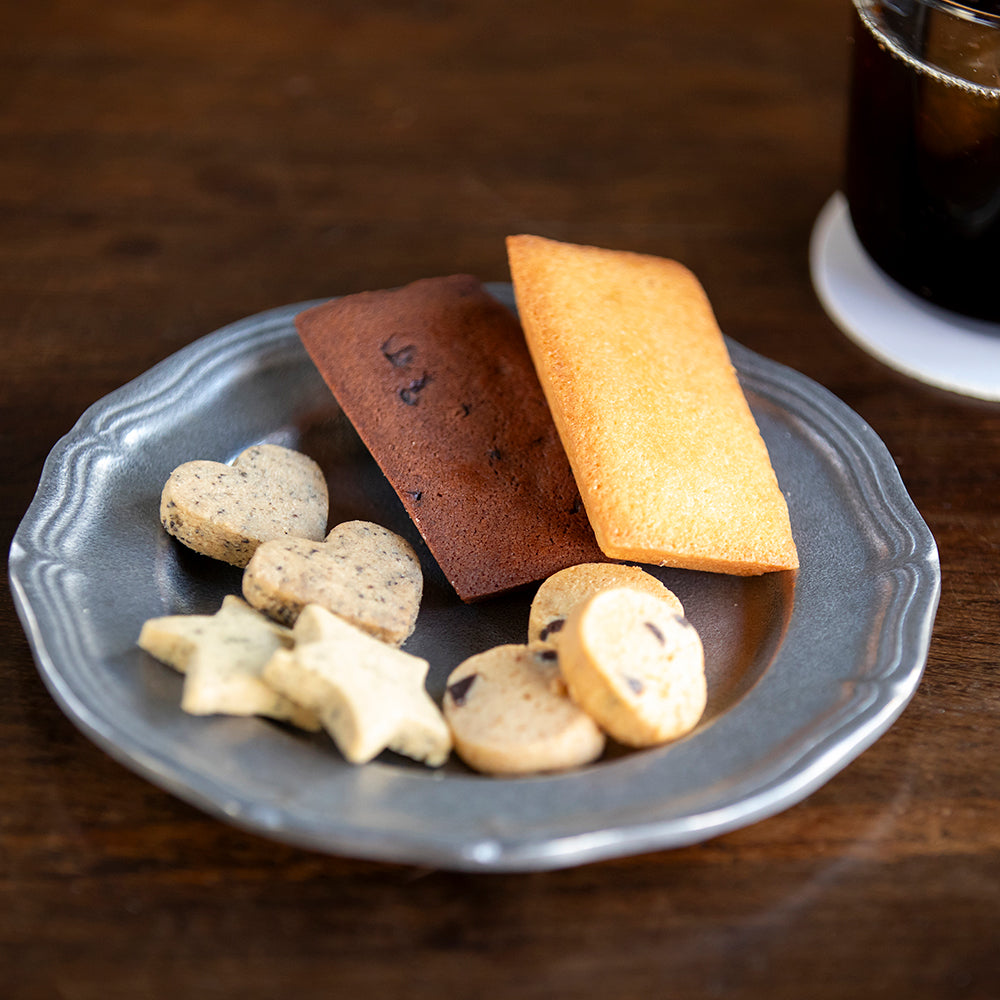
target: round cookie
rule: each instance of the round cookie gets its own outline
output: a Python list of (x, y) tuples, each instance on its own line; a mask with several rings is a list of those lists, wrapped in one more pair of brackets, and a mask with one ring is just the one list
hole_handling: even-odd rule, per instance
[(685, 612), (680, 600), (663, 584), (649, 573), (637, 566), (608, 563), (583, 563), (560, 570), (546, 579), (535, 594), (529, 613), (528, 642), (545, 642), (555, 645), (567, 617), (576, 605), (602, 591), (619, 587), (627, 587), (657, 596), (669, 603), (680, 616)]
[(707, 697), (703, 647), (696, 630), (664, 600), (629, 589), (619, 588), (597, 594), (575, 608), (567, 620), (558, 645), (558, 662), (571, 697), (613, 738), (630, 747), (653, 746), (679, 737), (693, 729), (703, 714)]
[(466, 659), (449, 676), (443, 702), (444, 715), (450, 727), (456, 753), (473, 769), (487, 774), (514, 775), (567, 769), (591, 762), (602, 754), (606, 740), (598, 726), (567, 695), (553, 649), (510, 644), (495, 647)]

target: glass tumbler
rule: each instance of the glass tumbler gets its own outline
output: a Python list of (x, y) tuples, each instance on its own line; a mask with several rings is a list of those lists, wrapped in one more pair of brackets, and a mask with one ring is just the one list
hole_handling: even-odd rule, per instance
[(885, 273), (912, 292), (951, 311), (1000, 322), (1000, 3), (935, 0), (853, 0), (852, 52), (845, 185), (852, 222), (863, 247)]

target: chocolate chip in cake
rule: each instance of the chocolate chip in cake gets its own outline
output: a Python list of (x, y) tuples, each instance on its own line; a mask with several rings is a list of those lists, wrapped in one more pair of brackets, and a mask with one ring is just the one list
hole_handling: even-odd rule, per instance
[(398, 368), (405, 367), (411, 363), (415, 355), (415, 346), (408, 344), (400, 348), (392, 349), (392, 338), (390, 338), (381, 345), (381, 352), (391, 365)]
[(431, 379), (428, 373), (425, 373), (418, 378), (411, 380), (408, 385), (398, 390), (398, 394), (401, 400), (407, 405), (412, 406), (416, 406), (419, 400), (419, 394), (426, 386)]

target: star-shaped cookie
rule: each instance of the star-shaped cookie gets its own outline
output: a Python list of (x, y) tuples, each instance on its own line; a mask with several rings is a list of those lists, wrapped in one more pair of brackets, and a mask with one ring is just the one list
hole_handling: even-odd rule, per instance
[(264, 679), (277, 690), (315, 713), (349, 763), (362, 764), (388, 749), (435, 767), (445, 763), (451, 749), (451, 734), (443, 716), (425, 689), (428, 662), (376, 639), (317, 605), (306, 605), (293, 628), (294, 648), (275, 651), (264, 670)]
[(214, 615), (176, 615), (150, 619), (142, 627), (137, 644), (157, 659), (185, 674), (181, 708), (192, 714), (260, 715), (287, 721), (309, 730), (320, 729), (317, 717), (273, 689), (262, 677), (263, 667), (275, 652), (291, 644), (291, 631), (271, 621), (239, 598), (229, 594)]

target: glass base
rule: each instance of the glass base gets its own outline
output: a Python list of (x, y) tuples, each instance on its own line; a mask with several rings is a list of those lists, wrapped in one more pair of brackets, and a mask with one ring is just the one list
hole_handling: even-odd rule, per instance
[(840, 329), (864, 350), (896, 370), (919, 381), (960, 394), (988, 400), (1000, 400), (1000, 325), (951, 313), (922, 300), (887, 277), (872, 261), (858, 240), (851, 223), (846, 197), (837, 191), (826, 204), (815, 222), (810, 245), (810, 262), (813, 285), (824, 308)]

